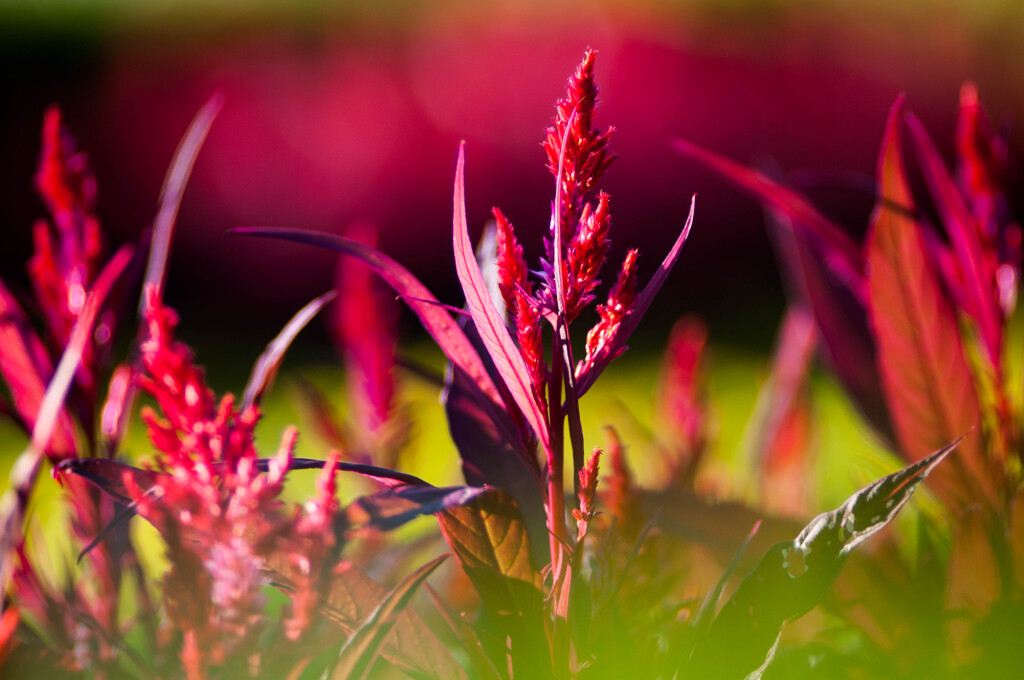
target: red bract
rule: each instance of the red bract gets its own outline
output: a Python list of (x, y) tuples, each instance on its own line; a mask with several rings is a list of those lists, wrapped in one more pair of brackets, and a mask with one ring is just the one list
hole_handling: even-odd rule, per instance
[(575, 369), (577, 379), (585, 372), (592, 369), (598, 357), (612, 352), (612, 341), (619, 331), (626, 314), (630, 312), (635, 299), (636, 287), (636, 275), (638, 251), (634, 249), (627, 253), (615, 284), (610, 292), (606, 303), (597, 307), (600, 318), (599, 322), (588, 332), (586, 342), (586, 352), (584, 360), (578, 363)]

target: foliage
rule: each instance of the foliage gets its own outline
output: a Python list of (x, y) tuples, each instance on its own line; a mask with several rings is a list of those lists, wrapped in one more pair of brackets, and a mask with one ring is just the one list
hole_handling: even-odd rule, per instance
[[(880, 429), (897, 435), (910, 465), (868, 485), (803, 527), (733, 504), (714, 505), (693, 486), (711, 431), (702, 380), (707, 332), (697, 320), (681, 321), (670, 341), (661, 396), (670, 474), (661, 489), (641, 489), (633, 480), (616, 433), (610, 429), (605, 450), (585, 448), (579, 402), (625, 346), (680, 256), (694, 220), (694, 200), (670, 251), (642, 286), (637, 250), (628, 251), (602, 304), (594, 304), (610, 243), (610, 197), (598, 188), (612, 161), (610, 129), (596, 129), (595, 53), (589, 51), (573, 76), (543, 144), (556, 189), (543, 257), (535, 271), (528, 268), (511, 223), (498, 208), (477, 252), (472, 248), (465, 208), (465, 148), (459, 148), (454, 184), (452, 243), (465, 309), (444, 306), (412, 273), (374, 247), (365, 228), (351, 238), (292, 229), (244, 228), (236, 233), (296, 241), (334, 250), (364, 266), (342, 269), (339, 287), (304, 306), (258, 358), (241, 400), (215, 395), (176, 332), (178, 315), (164, 304), (165, 269), (177, 207), (196, 153), (221, 103), (215, 98), (199, 113), (172, 163), (153, 233), (102, 264), (101, 231), (92, 210), (96, 184), (54, 110), (47, 114), (37, 185), (55, 223), (37, 225), (36, 254), (30, 263), (42, 337), (7, 288), (0, 287), (0, 371), (9, 390), (0, 407), (32, 435), (3, 507), (4, 609), (0, 624), (1, 661), (14, 672), (59, 669), (99, 677), (226, 677), (234, 675), (445, 678), (762, 677), (776, 655), (783, 626), (827, 598), (853, 548), (890, 523), (918, 486), (960, 444), (951, 475), (938, 472), (942, 497), (960, 510), (1006, 485), (1014, 470), (989, 464), (979, 431), (959, 440), (989, 405), (972, 372), (944, 283), (984, 323), (1004, 322), (948, 252), (917, 229), (891, 121), (881, 164), (883, 191), (866, 254), (794, 193), (701, 152), (761, 194), (829, 256), (807, 276), (832, 277), (806, 314), (789, 316), (771, 389), (782, 398), (760, 420), (759, 445), (767, 461), (790, 457), (800, 438), (788, 438), (811, 351), (810, 316), (826, 339), (822, 315), (832, 309), (829, 294), (861, 304), (861, 324), (872, 318), (877, 344), (850, 350), (851, 357), (879, 356), (878, 367), (853, 394), (928, 401), (933, 410), (894, 400), (875, 412)], [(354, 412), (343, 422), (328, 412), (324, 394), (304, 388), (318, 427), (334, 445), (323, 460), (296, 457), (297, 429), (286, 430), (275, 454), (262, 455), (253, 434), (265, 391), (293, 337), (336, 296), (335, 332), (347, 365)], [(397, 470), (410, 428), (396, 402), (393, 315), (370, 270), (398, 293), (444, 352), (449, 364), (440, 384), (450, 431), (461, 458), (466, 486), (438, 487)], [(76, 580), (51, 584), (24, 537), (26, 511), (43, 459), (50, 463), (73, 509), (73, 539), (86, 566)], [(434, 515), (457, 564), (424, 619), (409, 604), (446, 556), (410, 567), (410, 548), (382, 533), (423, 515)], [(139, 390), (153, 402), (140, 410), (154, 454), (138, 468), (125, 462), (119, 444)], [(126, 525), (134, 514), (154, 526), (166, 547), (167, 571), (147, 574)], [(138, 333), (128, 357), (111, 369), (113, 336), (133, 281), (141, 280)], [(281, 499), (287, 475), (318, 467), (313, 497), (294, 507)], [(997, 429), (1004, 464), (1015, 442), (1000, 381), (994, 381)], [(377, 490), (342, 503), (337, 494), (337, 473), (353, 472), (373, 482)], [(732, 560), (701, 602), (698, 573)], [(980, 360), (999, 357), (999, 339), (980, 329)], [(390, 589), (355, 565), (378, 571), (396, 565)], [(591, 306), (598, 318), (581, 343), (577, 325)], [(722, 605), (734, 572), (746, 575)], [(752, 567), (744, 553), (757, 547), (764, 555)], [(976, 516), (981, 532), (998, 513)], [(744, 543), (722, 544), (738, 527)], [(130, 580), (135, 605), (121, 606)], [(924, 349), (907, 351), (908, 333)]]

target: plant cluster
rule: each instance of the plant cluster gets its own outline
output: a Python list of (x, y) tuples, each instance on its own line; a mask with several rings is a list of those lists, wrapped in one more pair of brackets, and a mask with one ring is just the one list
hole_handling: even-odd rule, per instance
[[(794, 400), (817, 342), (867, 417), (906, 456), (908, 466), (863, 487), (837, 508), (797, 525), (733, 504), (710, 505), (693, 486), (711, 431), (701, 376), (706, 332), (696, 320), (681, 321), (670, 338), (661, 402), (670, 475), (663, 489), (643, 489), (634, 481), (614, 429), (602, 449), (586, 447), (578, 402), (622, 352), (681, 253), (694, 219), (694, 203), (669, 253), (643, 284), (638, 251), (629, 250), (614, 275), (601, 274), (610, 248), (611, 198), (598, 188), (612, 161), (611, 130), (596, 128), (595, 54), (589, 51), (572, 77), (542, 144), (555, 187), (543, 258), (531, 270), (510, 221), (499, 209), (475, 251), (465, 210), (464, 149), (459, 150), (454, 183), (452, 245), (465, 308), (445, 306), (405, 268), (374, 247), (366, 229), (346, 237), (291, 229), (245, 228), (234, 232), (330, 248), (365, 265), (343, 268), (338, 287), (302, 308), (258, 358), (241, 398), (215, 395), (176, 332), (178, 317), (163, 301), (166, 263), (178, 204), (196, 154), (221, 104), (215, 98), (197, 115), (171, 166), (152, 231), (107, 259), (93, 205), (97, 183), (54, 109), (46, 114), (37, 186), (53, 220), (37, 223), (31, 310), (0, 284), (0, 409), (31, 435), (2, 506), (0, 662), (12, 672), (57, 669), (96, 677), (583, 678), (623, 677), (754, 678), (772, 674), (784, 624), (825, 601), (870, 643), (898, 658), (880, 611), (851, 604), (911, 572), (901, 561), (878, 558), (883, 575), (865, 580), (863, 561), (842, 572), (853, 549), (890, 523), (933, 469), (940, 497), (963, 523), (947, 571), (964, 600), (938, 604), (981, 608), (948, 622), (959, 664), (988, 658), (969, 649), (1003, 602), (1016, 602), (1018, 441), (1019, 418), (1003, 378), (1004, 331), (1019, 272), (1019, 229), (1009, 226), (998, 183), (1005, 153), (977, 110), (964, 126), (964, 190), (949, 178), (916, 119), (907, 117), (952, 248), (926, 227), (907, 190), (897, 136), (903, 108), (894, 109), (882, 149), (879, 199), (867, 245), (862, 249), (792, 190), (691, 145), (679, 145), (772, 206), (799, 290), (777, 354), (773, 406), (759, 422), (760, 449), (785, 458)], [(394, 317), (370, 270), (402, 297), (449, 362), (440, 384), (451, 437), (461, 459), (465, 485), (441, 488), (399, 470), (409, 417), (396, 406)], [(334, 299), (335, 331), (347, 365), (351, 416), (342, 423), (311, 384), (301, 388), (318, 427), (333, 447), (320, 459), (297, 456), (297, 429), (286, 429), (274, 454), (262, 454), (254, 434), (263, 396), (295, 335)], [(29, 502), (44, 464), (64, 486), (81, 567), (56, 584), (37, 546), (25, 541)], [(410, 566), (410, 551), (383, 532), (432, 514), (456, 564), (419, 613), (409, 602), (448, 555)], [(167, 569), (156, 575), (143, 568), (128, 520), (136, 514), (155, 528), (164, 543)], [(127, 464), (121, 445), (140, 393), (149, 401), (140, 411), (154, 454), (139, 467)], [(318, 468), (313, 496), (298, 506), (281, 498), (287, 476)], [(999, 581), (974, 580), (961, 543), (986, 545)], [(138, 330), (127, 354), (115, 365), (115, 331), (130, 332), (131, 292), (138, 291)], [(343, 502), (338, 496), (338, 474), (364, 476), (375, 490)], [(365, 569), (387, 561), (403, 571), (382, 584)], [(748, 539), (724, 546), (721, 527), (740, 523)], [(721, 570), (701, 598), (697, 564)], [(854, 674), (866, 656), (831, 652)], [(776, 540), (755, 563), (745, 549), (770, 537)], [(577, 324), (593, 306), (597, 320), (582, 336)], [(602, 276), (612, 280), (603, 303), (596, 304)]]

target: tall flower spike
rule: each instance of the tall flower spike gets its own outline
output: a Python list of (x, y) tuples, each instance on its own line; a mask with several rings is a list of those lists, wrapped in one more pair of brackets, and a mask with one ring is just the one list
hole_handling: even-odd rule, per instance
[(573, 517), (577, 520), (578, 534), (577, 540), (581, 540), (586, 535), (590, 522), (596, 513), (597, 488), (599, 476), (599, 463), (602, 452), (600, 449), (595, 448), (585, 465), (579, 472), (579, 490), (578, 494), (579, 508), (573, 510)]
[(567, 143), (560, 190), (562, 194), (560, 221), (563, 243), (568, 243), (572, 237), (582, 210), (584, 194), (597, 186), (603, 174), (615, 156), (608, 151), (608, 141), (615, 128), (610, 127), (603, 133), (593, 128), (593, 120), (597, 105), (598, 88), (594, 80), (593, 68), (596, 52), (588, 50), (574, 75), (569, 79), (567, 95), (557, 103), (555, 120), (549, 128), (543, 145), (548, 159), (548, 169), (558, 178), (560, 152), (567, 125), (572, 121)]

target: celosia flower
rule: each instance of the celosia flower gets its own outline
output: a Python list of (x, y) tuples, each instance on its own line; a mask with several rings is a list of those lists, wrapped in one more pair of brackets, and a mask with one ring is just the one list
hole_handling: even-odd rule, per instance
[(163, 417), (148, 409), (143, 414), (157, 452), (156, 467), (164, 473), (152, 488), (142, 490), (130, 473), (124, 479), (139, 514), (160, 529), (167, 542), (170, 570), (164, 580), (164, 596), (169, 618), (185, 634), (181, 657), (191, 676), (202, 677), (207, 666), (250, 648), (265, 623), (263, 587), (270, 582), (265, 567), (271, 557), (284, 554), (298, 576), (297, 600), (285, 631), (291, 637), (298, 636), (308, 623), (323, 573), (333, 567), (337, 554), (335, 485), (336, 454), (318, 479), (318, 495), (303, 512), (288, 514), (278, 498), (292, 458), (298, 432), (289, 427), (265, 474), (259, 470), (253, 432), (259, 416), (256, 406), (237, 412), (230, 394), (217, 404), (185, 346), (173, 338), (177, 316), (158, 301), (152, 288), (148, 290), (145, 317), (150, 336), (140, 345), (146, 374), (139, 384), (159, 402)]

